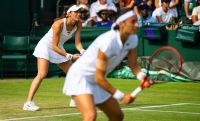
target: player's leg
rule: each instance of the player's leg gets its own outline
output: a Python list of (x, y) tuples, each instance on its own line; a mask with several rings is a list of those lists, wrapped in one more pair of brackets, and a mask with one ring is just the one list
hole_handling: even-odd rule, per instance
[(72, 62), (70, 61), (66, 61), (68, 62), (65, 62), (58, 64), (58, 67), (63, 70), (63, 72), (67, 73), (68, 70), (72, 64)]
[(111, 98), (108, 99), (108, 100), (101, 104), (98, 104), (97, 107), (105, 113), (109, 119), (109, 121), (122, 121), (124, 116), (123, 113), (120, 108), (119, 104), (115, 99), (111, 97)]
[(36, 111), (34, 110), (39, 110), (39, 107), (34, 104), (34, 102), (32, 102), (34, 96), (42, 81), (46, 76), (48, 71), (49, 61), (45, 59), (39, 58), (37, 58), (37, 65), (38, 71), (37, 75), (32, 82), (31, 86), (29, 90), (27, 101), (24, 105), (23, 109), (25, 110)]
[[(69, 61), (62, 63), (58, 64), (59, 69), (60, 67), (66, 74), (68, 71), (68, 70), (72, 64), (72, 62), (70, 61)], [(76, 107), (76, 106), (75, 102), (72, 98), (69, 105), (69, 107)]]
[(77, 105), (77, 108), (81, 113), (83, 120), (84, 121), (95, 121), (96, 119), (96, 115), (97, 115), (96, 111), (96, 107), (94, 103), (93, 96), (89, 94), (82, 94), (84, 95), (73, 96), (73, 98), (75, 101)]

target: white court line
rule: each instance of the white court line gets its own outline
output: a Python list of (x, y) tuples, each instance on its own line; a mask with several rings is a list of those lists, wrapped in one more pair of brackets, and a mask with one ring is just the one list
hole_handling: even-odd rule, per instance
[(11, 121), (24, 120), (31, 119), (44, 118), (55, 117), (66, 116), (79, 115), (81, 114), (79, 113), (70, 113), (66, 114), (60, 114), (52, 115), (48, 115), (44, 116), (46, 115), (42, 116), (36, 116), (28, 117), (16, 118), (8, 119), (0, 120), (1, 121)]
[[(154, 108), (167, 107), (171, 106), (184, 105), (188, 105), (190, 103), (179, 103), (175, 104), (162, 105), (148, 106), (141, 107), (129, 108), (130, 109), (135, 109), (136, 108), (141, 109), (150, 108)], [(127, 107), (126, 109), (128, 109)]]
[(157, 112), (171, 113), (185, 114), (189, 114), (200, 115), (200, 113), (189, 112), (185, 112), (173, 111), (168, 111), (154, 110), (148, 110), (144, 109), (146, 110), (141, 109), (137, 109), (137, 110), (144, 111)]
[[(151, 106), (138, 107), (134, 108), (122, 108), (122, 110), (127, 111), (131, 111), (135, 110), (146, 111), (163, 112), (173, 113), (186, 114), (191, 114), (200, 115), (200, 113), (188, 112), (171, 111), (167, 111), (155, 110), (147, 110), (144, 108), (152, 108), (165, 107), (169, 106), (184, 105), (189, 105), (187, 104), (196, 105), (200, 105), (200, 104), (190, 103), (178, 103), (176, 104), (161, 105)], [(39, 116), (25, 117), (19, 118), (15, 118), (0, 120), (1, 121), (12, 121), (25, 120), (32, 119), (43, 118), (56, 117), (67, 116), (80, 115), (80, 113), (69, 113), (67, 114), (63, 114), (49, 115)], [(103, 111), (98, 111), (98, 113), (100, 113)]]

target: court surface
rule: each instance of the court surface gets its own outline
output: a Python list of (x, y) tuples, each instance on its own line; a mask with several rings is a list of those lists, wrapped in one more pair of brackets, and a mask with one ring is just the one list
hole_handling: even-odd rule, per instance
[[(62, 87), (64, 82), (64, 78), (51, 78), (49, 79), (45, 79), (42, 84), (35, 96), (35, 103), (41, 107), (41, 110), (36, 112), (27, 112), (22, 110), (22, 106), (26, 98), (32, 79), (8, 79), (0, 80), (0, 121), (81, 121), (81, 117), (79, 112), (74, 108), (67, 107), (71, 97), (67, 97), (62, 94)], [(124, 121), (200, 121), (200, 83), (194, 82), (169, 82), (169, 83), (154, 85), (152, 88), (146, 89), (141, 93), (138, 96), (134, 103), (128, 105), (120, 104), (123, 111), (125, 116)], [(139, 85), (139, 81), (134, 80), (116, 79), (109, 79), (110, 82), (116, 87), (125, 92), (130, 92)], [(97, 121), (105, 121), (107, 120), (105, 116), (102, 112), (98, 110)]]

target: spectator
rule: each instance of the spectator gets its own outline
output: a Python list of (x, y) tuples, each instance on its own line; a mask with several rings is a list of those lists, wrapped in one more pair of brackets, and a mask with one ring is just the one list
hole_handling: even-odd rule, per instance
[(192, 19), (193, 25), (200, 25), (200, 0), (197, 0), (197, 6), (193, 9), (192, 14)]
[[(162, 6), (158, 8), (156, 8), (153, 12), (152, 16), (156, 19), (158, 23), (171, 23), (167, 25), (166, 28), (167, 29), (176, 29), (177, 27), (178, 26), (173, 24), (175, 23), (175, 17), (173, 13), (172, 9), (169, 9), (169, 5), (171, 0), (162, 0)], [(174, 25), (170, 25), (171, 24), (172, 24)]]
[(166, 23), (170, 22), (170, 21), (173, 17), (173, 13), (171, 9), (169, 9), (169, 5), (171, 0), (162, 0), (162, 6), (158, 8), (156, 8), (153, 12), (152, 16), (156, 19), (158, 23)]
[(139, 8), (138, 7), (140, 3), (145, 2), (146, 2), (147, 6), (148, 4), (149, 10), (149, 11), (153, 11), (150, 9), (153, 8), (152, 5), (152, 0), (121, 0), (120, 3), (120, 10), (130, 8), (132, 8), (137, 15), (138, 18), (142, 17), (139, 15), (141, 15), (139, 11)]
[[(177, 7), (179, 3), (179, 0), (170, 0), (169, 6), (168, 6), (173, 16), (173, 17), (178, 18), (178, 14), (176, 6)], [(162, 0), (155, 0), (155, 7), (158, 8), (162, 6)]]
[(90, 20), (89, 17), (89, 10), (90, 8), (89, 7), (88, 0), (77, 0), (77, 5), (79, 5), (82, 9), (80, 11), (80, 15), (81, 13), (80, 17), (82, 21), (82, 26), (84, 26), (82, 27), (87, 26), (88, 21)]
[(146, 1), (141, 2), (138, 6), (138, 12), (140, 17), (138, 19), (138, 23), (139, 27), (144, 26), (142, 25), (147, 25), (149, 23), (156, 23), (156, 19), (153, 18), (150, 11), (149, 10), (149, 6), (148, 6)]
[(113, 22), (110, 20), (109, 16), (109, 12), (107, 8), (103, 9), (100, 9), (98, 13), (97, 11), (98, 18), (99, 17), (103, 20), (95, 22), (94, 25), (94, 26), (99, 27), (111, 27)]
[(117, 10), (116, 6), (112, 3), (107, 3), (107, 0), (97, 0), (97, 1), (91, 4), (90, 12), (90, 16), (92, 19), (92, 21), (97, 22), (97, 21), (101, 21), (102, 19), (97, 16), (97, 11), (98, 13), (99, 9), (104, 8), (108, 8), (110, 14), (111, 12), (113, 15), (113, 12), (117, 12)]

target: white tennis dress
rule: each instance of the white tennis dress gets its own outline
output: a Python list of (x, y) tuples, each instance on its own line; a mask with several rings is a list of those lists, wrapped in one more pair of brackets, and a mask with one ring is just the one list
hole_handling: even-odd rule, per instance
[[(52, 49), (53, 39), (53, 29), (51, 28), (44, 36), (39, 42), (36, 47), (33, 54), (35, 57), (42, 58), (46, 59), (53, 63), (57, 63), (56, 64), (68, 61), (68, 59), (64, 56), (59, 54)], [(66, 41), (70, 39), (75, 31), (76, 31), (77, 27), (75, 26), (72, 30), (71, 32), (67, 32), (66, 27), (66, 18), (63, 18), (64, 24), (63, 29), (60, 35), (60, 39), (58, 44), (59, 48), (61, 48), (64, 52), (65, 50), (63, 46)]]
[(106, 75), (113, 70), (116, 66), (120, 64), (120, 63), (126, 56), (131, 48), (135, 48), (136, 47), (138, 43), (138, 39), (136, 35), (131, 35), (123, 46), (120, 36), (119, 31), (111, 30), (101, 35), (97, 38), (95, 40), (88, 48), (84, 54), (71, 66), (66, 77), (63, 89), (63, 93), (70, 96), (73, 95), (88, 94), (92, 94), (95, 102), (95, 104), (100, 104), (106, 101), (111, 95), (110, 93), (106, 91), (100, 86), (96, 83), (95, 79), (96, 67), (96, 63), (98, 51), (99, 49), (103, 52), (105, 53), (108, 58), (108, 66), (106, 71)]

